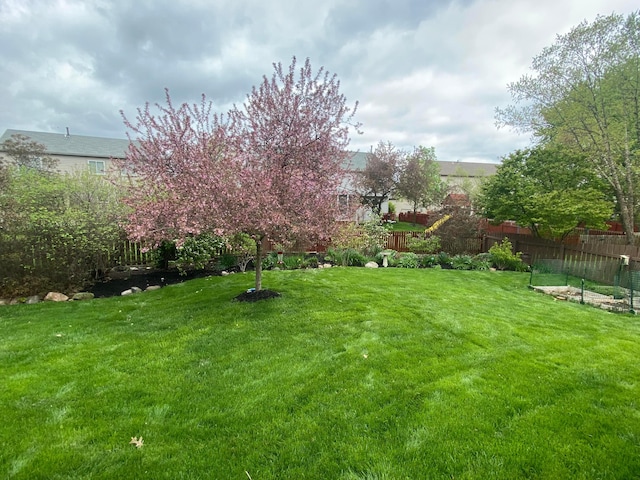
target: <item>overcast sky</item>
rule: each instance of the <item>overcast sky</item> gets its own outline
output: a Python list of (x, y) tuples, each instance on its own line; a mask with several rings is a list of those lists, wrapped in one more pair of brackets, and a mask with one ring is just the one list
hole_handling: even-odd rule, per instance
[(294, 54), (302, 64), (307, 56), (315, 68), (322, 66), (337, 76), (350, 103), (359, 102), (356, 119), (362, 123), (362, 135), (352, 134), (351, 149), (365, 151), (380, 141), (390, 141), (399, 148), (410, 149), (417, 145), (434, 146), (439, 160), (496, 162), (503, 155), (529, 144), (529, 137), (495, 127), (494, 110), (511, 102), (506, 86), (528, 71), (533, 56), (583, 20), (592, 21), (598, 14), (629, 13), (638, 9), (636, 0), (135, 0), (33, 0), (0, 0), (0, 133), (9, 128), (64, 133), (66, 126), (74, 134), (125, 138), (126, 130), (118, 111), (122, 110), (133, 119), (137, 107), (163, 100), (164, 88), (169, 88), (175, 103), (198, 101), (204, 92), (219, 112), (226, 112), (233, 103), (242, 103), (250, 89), (273, 71), (272, 62), (281, 62), (288, 67)]

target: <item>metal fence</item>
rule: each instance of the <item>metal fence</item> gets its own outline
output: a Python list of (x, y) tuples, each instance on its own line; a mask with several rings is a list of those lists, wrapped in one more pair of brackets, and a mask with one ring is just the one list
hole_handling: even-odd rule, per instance
[(530, 282), (530, 288), (552, 295), (559, 300), (575, 301), (584, 304), (589, 304), (609, 311), (634, 313), (640, 305), (640, 263), (619, 258), (609, 258), (597, 257), (592, 261), (580, 260), (579, 256), (568, 256), (563, 259), (554, 258), (548, 259), (538, 259), (531, 265)]

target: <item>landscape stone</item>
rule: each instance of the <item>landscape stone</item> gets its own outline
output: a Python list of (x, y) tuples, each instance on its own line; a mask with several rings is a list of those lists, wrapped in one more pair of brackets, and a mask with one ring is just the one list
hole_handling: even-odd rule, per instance
[(141, 288), (137, 287), (133, 286), (135, 287), (131, 287), (132, 294), (133, 293), (141, 293), (143, 290)]
[(331, 268), (332, 266), (332, 265), (328, 263), (324, 263), (326, 264), (323, 264), (323, 268)]
[(226, 271), (222, 271), (221, 274), (223, 276), (228, 276), (229, 274), (230, 273)]
[(41, 299), (38, 295), (34, 295), (29, 297), (28, 297), (25, 303), (28, 304), (35, 304), (40, 302), (41, 300)]
[(62, 293), (58, 292), (50, 292), (45, 296), (44, 301), (63, 302), (68, 301), (69, 297), (66, 295)]
[(74, 294), (72, 298), (72, 300), (76, 301), (93, 299), (95, 297), (93, 293), (87, 292), (79, 292), (75, 294)]
[(377, 268), (379, 267), (377, 263), (372, 261), (368, 262), (365, 265), (366, 268)]
[(153, 291), (161, 289), (161, 286), (159, 285), (151, 285), (146, 288), (145, 291)]
[(128, 289), (122, 292), (121, 291), (121, 296), (126, 296), (131, 295), (135, 292), (132, 291), (132, 289)]
[(9, 300), (7, 299), (0, 299), (0, 306), (7, 305), (9, 305)]

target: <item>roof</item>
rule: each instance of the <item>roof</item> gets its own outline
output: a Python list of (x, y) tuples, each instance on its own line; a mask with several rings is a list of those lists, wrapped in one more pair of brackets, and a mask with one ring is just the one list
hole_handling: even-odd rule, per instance
[[(490, 163), (470, 162), (448, 161), (438, 161), (437, 162), (440, 167), (440, 176), (450, 176), (459, 177), (465, 175), (472, 177), (481, 177), (495, 174), (498, 165)], [(350, 170), (363, 170), (366, 166), (369, 152), (350, 152), (351, 154), (348, 160)]]
[[(45, 146), (48, 153), (52, 155), (62, 155), (101, 158), (125, 158), (130, 142), (126, 139), (122, 139), (76, 135), (7, 129), (0, 139), (0, 144), (15, 134), (21, 134)], [(495, 174), (498, 165), (489, 163), (438, 161), (441, 176), (451, 176), (458, 177), (464, 175), (471, 177), (481, 177)], [(359, 152), (350, 152), (350, 156), (345, 163), (345, 167), (353, 171), (364, 170), (370, 152)]]
[(33, 131), (7, 129), (0, 138), (0, 143), (9, 139), (12, 135), (19, 134), (29, 137), (32, 140), (45, 146), (48, 154), (102, 158), (125, 158), (130, 142), (126, 139), (121, 139), (76, 135), (67, 135), (60, 133), (37, 132)]

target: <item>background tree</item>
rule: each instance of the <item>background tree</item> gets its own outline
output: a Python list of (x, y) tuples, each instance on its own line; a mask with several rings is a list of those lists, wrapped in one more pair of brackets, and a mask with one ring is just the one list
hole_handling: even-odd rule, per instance
[(132, 171), (140, 176), (138, 191), (132, 190), (127, 202), (135, 209), (127, 229), (133, 238), (150, 238), (157, 241), (208, 232), (229, 236), (239, 232), (249, 235), (256, 244), (256, 290), (261, 290), (262, 245), (263, 239), (286, 245), (301, 239), (311, 242), (327, 239), (331, 235), (336, 217), (337, 193), (344, 175), (342, 166), (347, 154), (350, 123), (356, 110), (346, 106), (346, 99), (339, 91), (339, 81), (322, 68), (315, 74), (308, 59), (298, 70), (295, 57), (288, 70), (275, 63), (272, 78), (264, 77), (259, 87), (254, 87), (242, 107), (234, 106), (223, 122), (211, 112), (211, 105), (203, 98), (199, 105), (183, 105), (175, 110), (167, 92), (167, 106), (158, 106), (162, 114), (157, 117), (151, 114), (148, 106), (139, 110), (136, 125), (125, 119), (125, 123), (138, 137), (138, 143), (130, 147), (126, 160)]
[(421, 146), (415, 149), (413, 153), (409, 155), (405, 164), (399, 176), (397, 187), (398, 195), (402, 197), (411, 203), (413, 207), (414, 219), (414, 224), (417, 214), (417, 210), (422, 207), (427, 207), (441, 202), (446, 191), (446, 185), (441, 179), (434, 147), (429, 148)]
[[(4, 156), (8, 157), (8, 163), (18, 167), (30, 168), (45, 172), (53, 172), (57, 165), (58, 161), (47, 155), (47, 151), (45, 146), (37, 142), (30, 139), (30, 137), (20, 134), (13, 134), (11, 137), (3, 142), (0, 148), (4, 153)], [(0, 163), (7, 160), (0, 157)]]
[(538, 146), (527, 150), (519, 150), (504, 158), (495, 175), (487, 179), (483, 185), (480, 200), (485, 216), (497, 222), (514, 219), (519, 225), (530, 228), (534, 235), (555, 238), (563, 238), (581, 224), (590, 228), (607, 229), (605, 221), (611, 218), (613, 211), (613, 195), (605, 182), (594, 173), (590, 163), (584, 155), (577, 155), (569, 151), (551, 147)]
[(509, 125), (519, 129), (532, 131), (539, 141), (562, 145), (585, 156), (594, 171), (611, 185), (617, 202), (617, 207), (628, 241), (632, 243), (635, 218), (637, 173), (640, 166), (640, 45), (640, 14), (636, 12), (625, 17), (621, 15), (598, 16), (593, 23), (583, 22), (566, 34), (558, 36), (554, 44), (544, 49), (533, 61), (534, 74), (525, 76), (508, 86), (515, 104), (497, 111), (498, 125)]
[(369, 206), (377, 215), (380, 215), (383, 203), (390, 198), (396, 187), (400, 171), (403, 166), (406, 155), (404, 151), (396, 149), (391, 142), (379, 142), (374, 151), (373, 147), (367, 157), (365, 169), (358, 173), (356, 180), (357, 189), (361, 195), (362, 202), (365, 206)]

